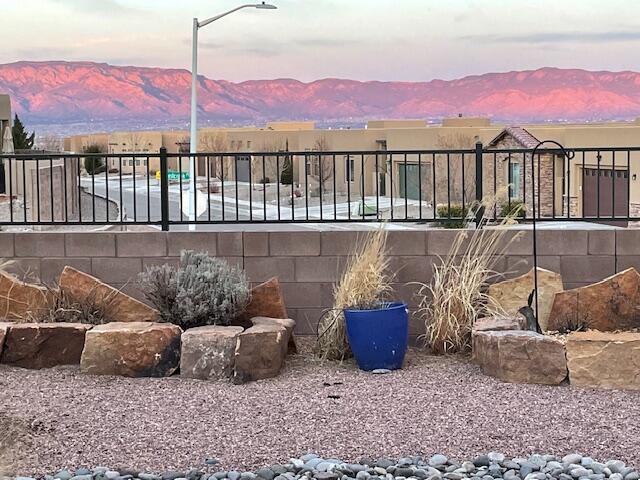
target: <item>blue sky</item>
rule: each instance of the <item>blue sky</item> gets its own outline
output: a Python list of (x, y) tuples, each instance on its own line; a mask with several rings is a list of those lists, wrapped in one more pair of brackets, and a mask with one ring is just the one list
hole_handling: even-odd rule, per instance
[[(429, 80), (435, 78), (450, 79), (472, 74), (537, 68), (542, 66), (573, 67), (600, 70), (640, 70), (640, 0), (357, 0), (271, 0), (280, 8), (275, 11), (248, 9), (213, 23), (200, 33), (200, 72), (210, 77), (237, 81), (251, 79), (291, 77), (306, 81), (328, 77), (337, 77), (364, 80)], [(115, 64), (187, 68), (190, 64), (191, 19), (195, 16), (203, 19), (234, 7), (242, 2), (227, 0), (0, 0), (0, 63), (22, 60), (89, 60)]]

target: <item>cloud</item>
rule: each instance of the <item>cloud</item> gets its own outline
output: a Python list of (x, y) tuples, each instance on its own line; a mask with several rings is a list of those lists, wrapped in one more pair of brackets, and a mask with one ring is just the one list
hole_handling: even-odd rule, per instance
[(80, 13), (89, 14), (138, 14), (143, 12), (137, 9), (126, 6), (121, 3), (117, 0), (51, 0), (51, 1)]
[(483, 34), (477, 35), (464, 35), (457, 38), (464, 41), (477, 41), (487, 43), (509, 43), (532, 44), (561, 43), (577, 43), (581, 42), (590, 43), (602, 43), (619, 42), (640, 41), (640, 32), (632, 31), (607, 31), (603, 32), (544, 32), (516, 35)]

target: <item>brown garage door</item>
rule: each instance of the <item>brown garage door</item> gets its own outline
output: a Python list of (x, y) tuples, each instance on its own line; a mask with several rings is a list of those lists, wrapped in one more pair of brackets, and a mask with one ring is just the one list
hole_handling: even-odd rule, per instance
[(624, 217), (628, 215), (628, 171), (624, 170), (601, 169), (585, 168), (583, 172), (583, 194), (584, 216), (589, 217), (610, 217), (614, 215)]

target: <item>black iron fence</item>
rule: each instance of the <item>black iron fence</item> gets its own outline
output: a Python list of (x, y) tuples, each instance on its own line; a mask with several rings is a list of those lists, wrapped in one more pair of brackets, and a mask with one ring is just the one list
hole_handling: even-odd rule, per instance
[(437, 222), (447, 224), (465, 221), (483, 198), (493, 197), (493, 206), (486, 214), (499, 219), (519, 208), (517, 216), (524, 221), (530, 220), (535, 212), (536, 219), (548, 221), (640, 221), (640, 190), (635, 182), (640, 159), (640, 147), (612, 148), (573, 148), (568, 153), (558, 148), (533, 150), (519, 149), (487, 149), (478, 144), (475, 148), (453, 150), (250, 152), (221, 152), (190, 154), (168, 153), (164, 149), (156, 153), (84, 154), (35, 154), (0, 155), (0, 225), (24, 226), (43, 225), (100, 225), (137, 224), (156, 225), (166, 230), (172, 225), (232, 223), (365, 222)]

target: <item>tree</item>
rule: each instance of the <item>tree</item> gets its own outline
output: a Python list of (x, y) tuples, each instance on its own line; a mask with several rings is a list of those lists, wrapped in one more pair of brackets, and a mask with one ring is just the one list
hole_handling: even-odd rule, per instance
[[(199, 141), (199, 147), (197, 151), (207, 153), (215, 153), (219, 152), (226, 153), (231, 151), (230, 144), (227, 133), (219, 131), (207, 132), (200, 136)], [(234, 157), (211, 155), (207, 155), (206, 159), (209, 165), (209, 174), (212, 179), (215, 178), (222, 180), (229, 180), (234, 170)], [(206, 171), (200, 173), (206, 175)], [(238, 148), (234, 146), (234, 151)]]
[[(84, 165), (85, 169), (89, 175), (93, 175), (105, 172), (106, 168), (105, 162), (103, 157), (97, 156), (84, 157)], [(84, 153), (89, 154), (93, 154), (104, 153), (104, 150), (102, 146), (98, 144), (87, 145), (84, 149)]]
[(37, 149), (42, 150), (46, 152), (61, 152), (63, 149), (63, 143), (62, 138), (56, 135), (51, 134), (45, 135), (36, 139), (35, 145)]
[(12, 129), (12, 133), (14, 144), (15, 150), (31, 150), (33, 147), (35, 139), (35, 132), (31, 132), (29, 135), (19, 117), (16, 113)]
[[(310, 176), (318, 182), (318, 194), (321, 190), (324, 193), (328, 192), (326, 182), (333, 177), (335, 165), (333, 164), (331, 155), (322, 155), (321, 154), (310, 157), (310, 168), (308, 172)], [(322, 152), (327, 152), (331, 149), (327, 136), (323, 135), (316, 139), (313, 147), (313, 151)], [(348, 174), (345, 171), (345, 176)]]
[[(292, 156), (288, 155), (284, 157), (282, 169), (280, 177), (280, 182), (284, 185), (293, 185), (293, 161)], [(287, 152), (289, 151), (288, 138), (286, 142), (285, 151)]]
[[(439, 205), (450, 202), (463, 203), (463, 192), (465, 205), (475, 199), (475, 156), (471, 154), (464, 155), (457, 153), (452, 153), (448, 155), (444, 154), (436, 155), (435, 163), (436, 177), (436, 200)], [(437, 148), (441, 150), (459, 150), (472, 149), (475, 145), (474, 138), (463, 133), (455, 133), (457, 134), (439, 135), (437, 141)], [(423, 181), (423, 199), (433, 199), (433, 183), (432, 173), (423, 168), (423, 178), (427, 181)], [(461, 177), (464, 169), (464, 179)], [(450, 167), (447, 169), (447, 162)]]

